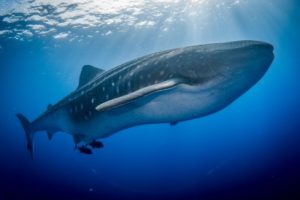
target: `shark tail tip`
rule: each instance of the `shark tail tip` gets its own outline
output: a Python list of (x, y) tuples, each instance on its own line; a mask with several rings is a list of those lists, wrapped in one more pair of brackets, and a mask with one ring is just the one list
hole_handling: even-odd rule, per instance
[(27, 148), (30, 154), (31, 158), (33, 158), (33, 133), (31, 129), (31, 124), (27, 118), (22, 114), (18, 113), (17, 115), (16, 113), (16, 116), (19, 120), (21, 123), (26, 135), (27, 143)]

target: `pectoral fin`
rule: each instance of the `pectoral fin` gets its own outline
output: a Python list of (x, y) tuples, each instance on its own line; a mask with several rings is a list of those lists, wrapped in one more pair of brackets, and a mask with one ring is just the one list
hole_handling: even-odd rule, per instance
[(98, 105), (96, 108), (97, 111), (102, 111), (106, 110), (123, 105), (133, 101), (137, 99), (150, 94), (156, 92), (167, 89), (171, 88), (177, 85), (182, 82), (178, 79), (172, 79), (167, 81), (166, 81), (156, 84), (142, 88), (126, 95), (107, 101)]

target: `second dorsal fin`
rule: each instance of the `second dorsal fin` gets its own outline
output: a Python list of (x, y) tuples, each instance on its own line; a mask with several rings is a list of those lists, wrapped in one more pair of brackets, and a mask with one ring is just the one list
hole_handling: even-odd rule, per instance
[(97, 68), (90, 65), (84, 65), (82, 68), (80, 75), (78, 88), (79, 88), (87, 83), (91, 80), (97, 75), (104, 72), (104, 70), (102, 69)]

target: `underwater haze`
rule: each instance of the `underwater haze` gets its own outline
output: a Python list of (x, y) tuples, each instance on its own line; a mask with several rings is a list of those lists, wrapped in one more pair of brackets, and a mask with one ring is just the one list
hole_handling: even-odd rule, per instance
[[(0, 140), (0, 200), (13, 199), (158, 199), (212, 200), (217, 199), (273, 199), (292, 200), (300, 199), (300, 67), (299, 55), (300, 49), (300, 2), (296, 0), (110, 0), (74, 0), (70, 1), (58, 0), (0, 0)], [(94, 151), (92, 155), (81, 154), (75, 149), (72, 136), (62, 132), (57, 133), (50, 142), (45, 131), (35, 134), (34, 147), (35, 151), (33, 160), (26, 148), (26, 139), (23, 128), (16, 117), (16, 113), (23, 113), (31, 121), (47, 109), (48, 104), (54, 104), (77, 88), (81, 67), (87, 64), (107, 70), (125, 62), (153, 52), (193, 45), (232, 41), (238, 40), (256, 40), (268, 42), (273, 45), (275, 58), (270, 68), (262, 79), (251, 89), (226, 108), (208, 116), (180, 123), (175, 126), (164, 124), (143, 125), (123, 130), (103, 140), (104, 148)]]

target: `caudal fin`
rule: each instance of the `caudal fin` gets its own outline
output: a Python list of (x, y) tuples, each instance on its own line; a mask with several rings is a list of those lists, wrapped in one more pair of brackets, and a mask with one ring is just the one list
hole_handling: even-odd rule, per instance
[(27, 118), (24, 115), (20, 114), (15, 115), (17, 116), (17, 117), (20, 121), (22, 125), (26, 135), (27, 141), (27, 148), (29, 151), (32, 158), (33, 156), (33, 133), (30, 128), (31, 124)]

